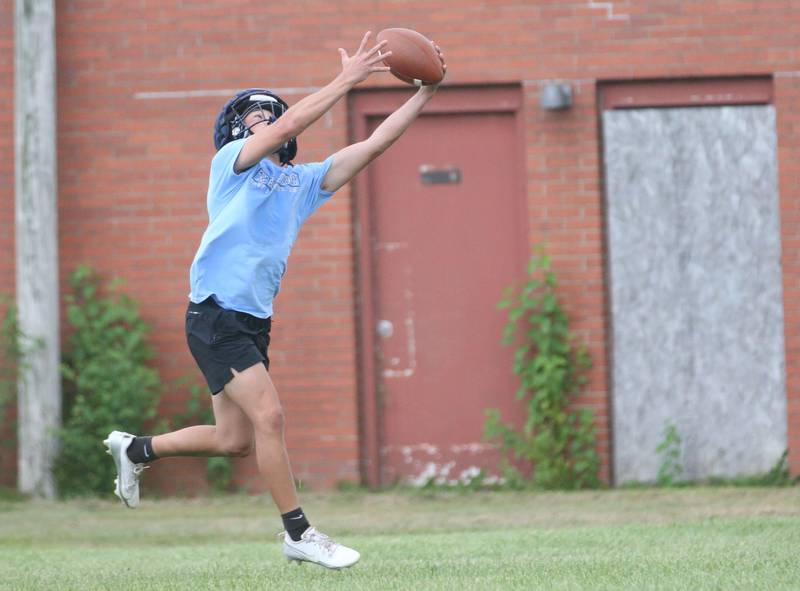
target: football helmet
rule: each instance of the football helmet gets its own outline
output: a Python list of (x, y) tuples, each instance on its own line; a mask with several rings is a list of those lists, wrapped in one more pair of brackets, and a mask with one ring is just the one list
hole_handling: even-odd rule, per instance
[[(286, 112), (289, 107), (287, 103), (277, 95), (266, 89), (256, 88), (241, 91), (229, 100), (222, 108), (217, 117), (214, 128), (214, 143), (216, 150), (220, 149), (229, 142), (249, 136), (251, 132), (244, 122), (245, 117), (256, 109), (261, 110), (265, 120), (271, 124)], [(295, 157), (297, 153), (297, 143), (296, 138), (292, 138), (276, 151), (282, 164), (290, 163)]]

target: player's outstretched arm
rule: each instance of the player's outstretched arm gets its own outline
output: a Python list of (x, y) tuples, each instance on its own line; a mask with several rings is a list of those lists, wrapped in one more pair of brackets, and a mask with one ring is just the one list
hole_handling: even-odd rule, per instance
[[(332, 163), (322, 183), (321, 188), (327, 191), (335, 191), (348, 182), (369, 163), (385, 151), (396, 141), (418, 116), (427, 102), (433, 97), (438, 88), (439, 84), (424, 86), (414, 95), (380, 124), (366, 140), (350, 145), (335, 153)], [(440, 48), (436, 46), (445, 71), (446, 67)]]
[(385, 40), (368, 49), (368, 45), (372, 34), (368, 31), (364, 36), (359, 47), (353, 56), (349, 56), (344, 49), (339, 48), (342, 64), (342, 70), (336, 78), (318, 91), (304, 98), (288, 109), (284, 115), (260, 133), (250, 136), (243, 146), (236, 163), (236, 170), (244, 170), (252, 166), (269, 154), (273, 153), (288, 140), (299, 135), (308, 127), (325, 113), (354, 86), (365, 80), (373, 73), (390, 71), (388, 67), (379, 64), (390, 52), (380, 53), (386, 44)]

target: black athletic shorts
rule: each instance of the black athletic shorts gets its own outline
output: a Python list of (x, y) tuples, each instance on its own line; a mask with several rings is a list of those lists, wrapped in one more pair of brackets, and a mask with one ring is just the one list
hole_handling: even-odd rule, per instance
[(218, 394), (233, 377), (231, 370), (242, 371), (260, 362), (269, 370), (268, 348), (270, 339), (271, 318), (263, 319), (241, 312), (222, 308), (210, 297), (198, 304), (190, 302), (186, 314), (185, 329), (189, 348), (204, 376), (212, 394)]

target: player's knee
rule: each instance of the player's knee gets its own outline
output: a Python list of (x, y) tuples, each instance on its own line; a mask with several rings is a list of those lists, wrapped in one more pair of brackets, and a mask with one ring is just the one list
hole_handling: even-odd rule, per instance
[(259, 410), (255, 417), (254, 424), (255, 428), (266, 433), (283, 433), (285, 425), (285, 418), (282, 407), (278, 406), (269, 406)]
[(222, 447), (222, 451), (225, 456), (234, 457), (248, 457), (253, 451), (254, 445), (252, 440), (235, 440), (224, 443)]
[(232, 457), (243, 458), (253, 453), (254, 446), (252, 438), (248, 439), (236, 437), (238, 438), (232, 438), (224, 439), (218, 443), (220, 452), (222, 455)]

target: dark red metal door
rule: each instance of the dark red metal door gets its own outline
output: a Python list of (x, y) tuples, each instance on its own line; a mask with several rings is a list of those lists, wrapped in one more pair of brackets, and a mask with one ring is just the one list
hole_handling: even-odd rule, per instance
[[(522, 277), (526, 260), (525, 211), (515, 111), (424, 114), (391, 149), (372, 164), (367, 175), (373, 311), (370, 318), (372, 327), (379, 444), (380, 482), (385, 485), (403, 477), (420, 484), (428, 480), (451, 481), (474, 474), (478, 469), (497, 474), (498, 452), (481, 439), (486, 407), (500, 408), (505, 417), (521, 417), (521, 404), (513, 399), (518, 383), (512, 371), (513, 351), (500, 343), (505, 314), (495, 308), (505, 288)], [(371, 132), (383, 117), (368, 117), (366, 131)]]

